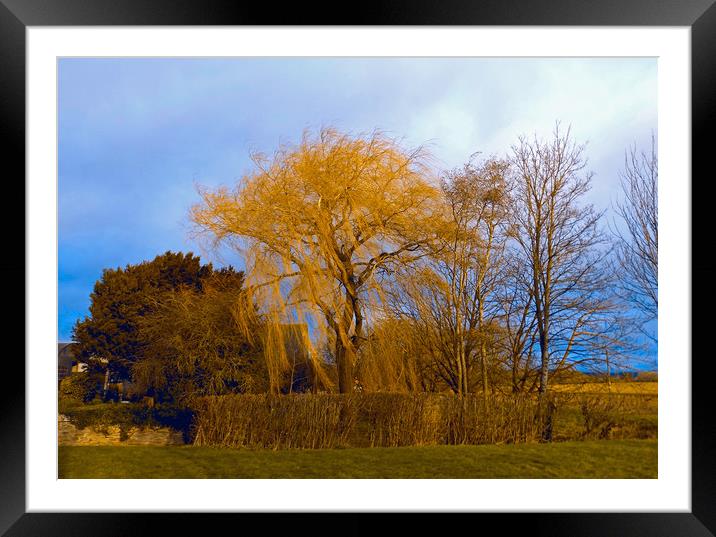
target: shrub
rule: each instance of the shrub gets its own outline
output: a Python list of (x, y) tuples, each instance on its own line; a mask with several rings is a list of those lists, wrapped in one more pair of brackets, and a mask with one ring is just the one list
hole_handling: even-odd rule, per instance
[(190, 442), (191, 430), (194, 416), (193, 412), (190, 408), (168, 404), (158, 404), (150, 409), (145, 407), (146, 418), (144, 422), (138, 421), (135, 417), (135, 422), (140, 424), (147, 423), (163, 427), (167, 427), (182, 432), (183, 436), (185, 442)]
[(657, 412), (658, 398), (654, 395), (628, 394), (559, 394), (555, 398), (557, 410), (556, 412), (555, 439), (561, 440), (582, 439), (603, 439), (656, 438), (658, 434), (658, 421)]
[(59, 395), (60, 399), (66, 399), (71, 401), (84, 402), (88, 402), (92, 400), (99, 394), (99, 390), (101, 383), (101, 378), (94, 374), (88, 373), (77, 373), (66, 377), (60, 382), (59, 389)]
[(151, 408), (144, 405), (132, 403), (126, 404), (111, 403), (78, 405), (65, 403), (60, 405), (60, 412), (68, 417), (70, 421), (79, 429), (90, 427), (98, 431), (107, 433), (109, 426), (120, 426), (120, 438), (125, 437), (131, 427), (168, 427), (182, 432), (185, 441), (189, 442), (193, 415), (190, 409), (163, 404)]

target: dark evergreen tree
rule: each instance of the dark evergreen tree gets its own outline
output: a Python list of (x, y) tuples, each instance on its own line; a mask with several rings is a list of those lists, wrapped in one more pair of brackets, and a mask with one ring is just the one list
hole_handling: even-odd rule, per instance
[(201, 290), (203, 280), (213, 273), (212, 264), (202, 265), (198, 256), (168, 251), (152, 260), (120, 268), (104, 270), (101, 279), (97, 281), (91, 294), (90, 315), (74, 325), (72, 338), (78, 345), (79, 356), (95, 367), (108, 367), (113, 378), (117, 380), (131, 379), (132, 364), (141, 359), (146, 347), (138, 332), (138, 321), (155, 310), (162, 294), (183, 288)]

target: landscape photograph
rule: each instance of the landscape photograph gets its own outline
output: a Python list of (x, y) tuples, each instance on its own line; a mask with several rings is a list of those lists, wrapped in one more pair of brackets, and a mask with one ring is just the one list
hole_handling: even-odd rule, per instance
[(60, 479), (328, 479), (658, 479), (658, 154), (656, 57), (619, 57), (306, 57), (98, 58), (58, 58), (58, 175), (57, 474)]

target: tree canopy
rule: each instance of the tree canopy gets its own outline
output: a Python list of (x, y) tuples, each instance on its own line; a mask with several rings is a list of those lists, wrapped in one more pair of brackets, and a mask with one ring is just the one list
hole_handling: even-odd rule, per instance
[(75, 324), (73, 331), (73, 340), (77, 342), (80, 357), (87, 359), (106, 359), (111, 372), (119, 379), (129, 379), (131, 366), (143, 353), (143, 343), (138, 334), (137, 320), (153, 311), (154, 302), (161, 293), (182, 287), (200, 288), (202, 279), (211, 271), (210, 267), (201, 265), (200, 259), (192, 254), (175, 253), (168, 251), (153, 260), (114, 269), (104, 269), (100, 279), (96, 282), (90, 298), (89, 316)]
[[(202, 381), (202, 385), (217, 385), (216, 375), (236, 362), (227, 355), (248, 352), (236, 338), (237, 329), (230, 314), (243, 285), (243, 274), (230, 267), (215, 271), (211, 264), (202, 265), (199, 256), (168, 251), (152, 260), (113, 269), (105, 269), (90, 298), (90, 315), (75, 324), (72, 337), (77, 343), (80, 358), (88, 361), (94, 369), (107, 367), (114, 380), (133, 380), (152, 391), (167, 387), (180, 370), (185, 371), (193, 367), (215, 377)], [(209, 359), (227, 356), (226, 363), (218, 364)], [(167, 362), (170, 353), (172, 366)]]
[[(243, 316), (243, 273), (227, 268), (207, 272), (201, 279), (201, 288), (181, 287), (163, 294), (154, 301), (153, 311), (137, 320), (138, 334), (144, 346), (143, 358), (132, 365), (132, 377), (138, 388), (145, 392), (173, 400), (186, 401), (195, 396), (267, 391), (265, 365), (260, 355), (260, 348), (248, 339), (239, 328), (239, 318)], [(259, 330), (258, 322), (252, 329)]]
[[(432, 178), (428, 155), (422, 148), (408, 149), (380, 132), (354, 136), (323, 128), (316, 134), (306, 132), (298, 145), (282, 145), (272, 157), (254, 155), (255, 170), (243, 177), (235, 189), (201, 190), (202, 202), (192, 209), (191, 216), (194, 222), (217, 242), (229, 241), (245, 255), (250, 289), (260, 297), (276, 327), (295, 319), (308, 322), (333, 342), (340, 391), (344, 393), (353, 390), (353, 369), (356, 352), (365, 339), (366, 305), (382, 293), (380, 273), (393, 267), (408, 264), (425, 254), (423, 247), (435, 239), (443, 220), (439, 189)], [(268, 352), (269, 369), (278, 371), (288, 366), (280, 344), (274, 357)]]

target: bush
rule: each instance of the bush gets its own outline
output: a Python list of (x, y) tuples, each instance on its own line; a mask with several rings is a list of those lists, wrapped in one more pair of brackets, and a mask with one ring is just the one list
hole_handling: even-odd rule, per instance
[(101, 432), (107, 432), (110, 426), (120, 426), (120, 435), (126, 435), (131, 427), (168, 427), (182, 432), (185, 440), (189, 441), (191, 426), (193, 415), (190, 409), (168, 405), (157, 405), (152, 408), (139, 404), (131, 403), (125, 404), (111, 403), (78, 405), (65, 403), (60, 405), (60, 412), (68, 417), (71, 423), (79, 429), (90, 427)]
[(189, 442), (191, 438), (191, 430), (194, 418), (194, 413), (190, 408), (168, 404), (158, 404), (151, 408), (143, 407), (145, 410), (145, 421), (139, 424), (147, 423), (158, 426), (170, 428), (182, 432), (185, 442)]
[(116, 425), (120, 427), (120, 438), (126, 437), (128, 431), (134, 424), (133, 408), (129, 408), (130, 405), (107, 403), (101, 403), (85, 405), (69, 405), (66, 403), (60, 405), (60, 412), (69, 418), (69, 421), (79, 429), (90, 427), (96, 431), (108, 434), (110, 426)]
[(92, 401), (95, 397), (99, 395), (101, 383), (101, 378), (94, 374), (88, 373), (77, 373), (66, 377), (60, 382), (59, 389), (59, 395), (60, 399), (64, 399), (72, 401), (83, 402), (87, 402)]
[(555, 399), (557, 408), (555, 419), (555, 439), (562, 440), (622, 439), (639, 438), (637, 439), (656, 438), (658, 434), (658, 418), (657, 414), (658, 398), (654, 395), (628, 394), (559, 394)]

